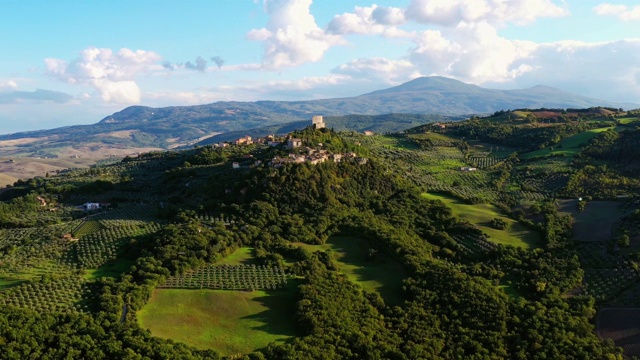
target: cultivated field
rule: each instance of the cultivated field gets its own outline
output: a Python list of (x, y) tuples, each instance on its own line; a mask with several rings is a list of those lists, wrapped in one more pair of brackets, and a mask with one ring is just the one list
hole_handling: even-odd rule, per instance
[(606, 241), (611, 239), (616, 221), (620, 219), (624, 213), (620, 206), (620, 202), (610, 201), (588, 201), (583, 212), (577, 212), (577, 206), (578, 200), (559, 200), (560, 212), (573, 215), (575, 221), (573, 230), (575, 239), (581, 241)]
[(402, 281), (406, 275), (401, 265), (394, 260), (381, 254), (377, 254), (373, 259), (368, 259), (368, 252), (371, 247), (365, 239), (335, 236), (330, 238), (325, 245), (312, 245), (297, 243), (295, 244), (311, 251), (320, 251), (331, 250), (333, 259), (337, 266), (339, 271), (343, 273), (352, 281), (360, 285), (365, 290), (371, 292), (378, 292), (387, 303), (394, 305), (400, 305), (402, 302), (401, 291)]
[(599, 337), (605, 339), (612, 339), (616, 345), (622, 347), (627, 356), (640, 356), (640, 308), (606, 308), (599, 311), (596, 322), (596, 330)]
[(598, 133), (614, 128), (612, 127), (602, 127), (604, 128), (591, 129), (566, 138), (562, 140), (557, 144), (543, 149), (519, 155), (521, 159), (528, 159), (553, 155), (557, 155), (572, 156), (579, 152), (582, 146), (586, 145), (588, 141), (595, 137)]
[(26, 179), (38, 176), (45, 176), (48, 172), (51, 176), (57, 171), (73, 168), (87, 168), (101, 160), (110, 159), (121, 159), (128, 155), (137, 156), (138, 153), (142, 153), (160, 150), (160, 148), (133, 148), (111, 147), (101, 144), (87, 144), (80, 147), (62, 147), (54, 149), (50, 149), (48, 154), (26, 153), (9, 141), (0, 141), (0, 151), (3, 155), (0, 159), (0, 187), (13, 184), (17, 179)]
[[(501, 214), (495, 206), (488, 204), (478, 204), (470, 205), (452, 197), (439, 194), (428, 193), (424, 193), (423, 196), (432, 200), (441, 200), (459, 217), (472, 223), (489, 236), (489, 240), (501, 244), (510, 245), (526, 249), (535, 248), (540, 240), (540, 234), (530, 230), (516, 221), (506, 216)], [(500, 230), (494, 228), (490, 226), (490, 221), (495, 218), (500, 218), (508, 224), (506, 229)]]
[(150, 330), (154, 336), (171, 339), (202, 349), (213, 349), (224, 355), (247, 353), (266, 346), (271, 342), (288, 340), (296, 335), (294, 314), (296, 286), (290, 285), (286, 290), (266, 291), (193, 290), (173, 289), (161, 289), (155, 290), (148, 304), (136, 314), (141, 327)]

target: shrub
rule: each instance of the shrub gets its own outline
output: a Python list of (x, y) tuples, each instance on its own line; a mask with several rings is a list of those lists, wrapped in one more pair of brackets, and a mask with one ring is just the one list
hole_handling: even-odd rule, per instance
[(490, 221), (491, 227), (492, 227), (499, 230), (503, 230), (506, 229), (508, 224), (504, 220), (497, 218), (495, 218)]

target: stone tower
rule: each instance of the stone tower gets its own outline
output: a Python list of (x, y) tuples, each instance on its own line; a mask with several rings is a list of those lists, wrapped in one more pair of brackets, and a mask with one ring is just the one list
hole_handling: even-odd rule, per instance
[(325, 124), (323, 121), (323, 116), (313, 116), (312, 119), (312, 127), (315, 129), (320, 129), (325, 128)]

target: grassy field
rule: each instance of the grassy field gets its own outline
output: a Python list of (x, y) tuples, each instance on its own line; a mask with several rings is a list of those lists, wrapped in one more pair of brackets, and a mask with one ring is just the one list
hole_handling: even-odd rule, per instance
[(129, 259), (123, 258), (120, 255), (117, 260), (109, 262), (100, 267), (96, 269), (87, 269), (83, 277), (88, 280), (92, 280), (97, 279), (104, 277), (110, 277), (119, 278), (121, 274), (130, 271), (131, 266), (135, 264), (135, 261)]
[(559, 211), (567, 214), (571, 214), (574, 218), (573, 237), (579, 241), (606, 241), (610, 239), (612, 235), (616, 221), (622, 217), (624, 212), (621, 208), (619, 203), (614, 201), (593, 201), (587, 202), (585, 209), (579, 213), (577, 211), (577, 200), (559, 200)]
[(406, 139), (391, 136), (387, 136), (383, 135), (381, 136), (377, 135), (371, 140), (377, 140), (381, 146), (390, 148), (410, 150), (414, 150), (418, 148), (417, 144), (414, 143)]
[(594, 137), (599, 133), (614, 128), (612, 127), (605, 127), (596, 129), (588, 130), (566, 138), (562, 140), (557, 144), (543, 149), (519, 155), (523, 159), (528, 159), (553, 155), (558, 155), (571, 156), (580, 151), (581, 147)]
[(20, 285), (21, 283), (27, 281), (25, 280), (1, 277), (0, 275), (0, 291), (8, 289), (12, 287)]
[[(466, 220), (475, 225), (482, 231), (488, 235), (491, 241), (501, 244), (510, 245), (527, 249), (536, 247), (540, 240), (540, 234), (530, 230), (516, 221), (506, 216), (501, 214), (495, 206), (488, 204), (480, 204), (470, 205), (452, 197), (439, 194), (424, 193), (423, 196), (432, 200), (441, 200), (461, 219)], [(495, 218), (503, 219), (508, 225), (505, 230), (497, 230), (490, 226), (490, 221)]]
[(619, 118), (618, 121), (622, 124), (626, 125), (632, 123), (640, 121), (640, 119), (637, 117), (622, 117), (624, 118)]
[(254, 253), (254, 248), (250, 247), (242, 247), (237, 249), (231, 254), (222, 260), (220, 264), (238, 265), (249, 264), (254, 264), (255, 260), (253, 255)]
[(371, 292), (378, 292), (386, 302), (392, 305), (400, 305), (402, 302), (401, 291), (402, 281), (406, 275), (400, 264), (394, 260), (383, 254), (377, 254), (373, 261), (369, 261), (367, 257), (370, 247), (367, 241), (363, 239), (352, 237), (342, 237), (336, 236), (330, 238), (326, 244), (322, 245), (311, 245), (299, 243), (296, 244), (310, 251), (320, 251), (331, 250), (333, 258), (340, 272), (345, 274), (350, 280), (358, 284), (365, 290)]
[(46, 274), (59, 273), (59, 270), (55, 262), (51, 260), (43, 260), (19, 272), (0, 272), (0, 290), (7, 289), (19, 285), (24, 282), (36, 279)]
[(140, 326), (145, 329), (149, 329), (154, 336), (172, 339), (202, 349), (213, 349), (224, 355), (247, 353), (266, 346), (272, 342), (285, 341), (295, 336), (294, 313), (296, 286), (291, 281), (287, 290), (246, 292), (242, 291), (163, 289), (155, 290), (148, 304), (136, 314)]

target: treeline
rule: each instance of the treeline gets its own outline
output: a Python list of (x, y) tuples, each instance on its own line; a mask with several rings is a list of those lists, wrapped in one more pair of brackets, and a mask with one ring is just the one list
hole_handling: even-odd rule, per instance
[(583, 122), (541, 127), (525, 127), (517, 125), (503, 124), (486, 120), (473, 120), (451, 126), (446, 129), (459, 137), (464, 137), (468, 140), (477, 139), (482, 141), (504, 145), (528, 151), (538, 150), (557, 143), (564, 138), (590, 129), (607, 126), (607, 123), (593, 122)]
[(583, 196), (587, 195), (597, 198), (614, 198), (618, 195), (624, 195), (640, 191), (640, 181), (637, 176), (640, 172), (640, 161), (637, 155), (637, 149), (640, 144), (640, 129), (636, 128), (619, 132), (612, 130), (602, 132), (589, 141), (583, 150), (575, 156), (573, 164), (578, 170), (571, 174), (569, 181), (565, 189), (565, 194), (571, 196)]

